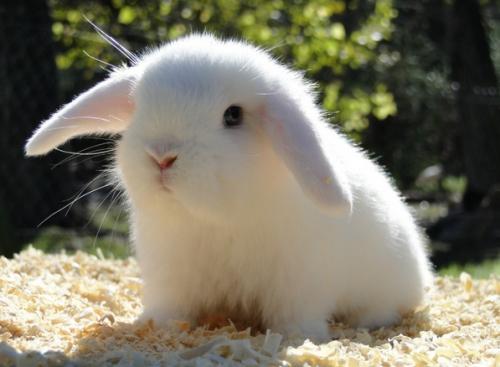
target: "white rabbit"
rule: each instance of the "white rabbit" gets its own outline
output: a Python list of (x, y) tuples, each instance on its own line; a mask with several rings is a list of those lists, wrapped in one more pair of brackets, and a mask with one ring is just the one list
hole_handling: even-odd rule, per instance
[(401, 314), (420, 304), (432, 276), (422, 238), (409, 211), (383, 171), (362, 152), (328, 124), (316, 104), (312, 88), (299, 73), (289, 70), (260, 49), (237, 41), (222, 41), (209, 35), (193, 35), (167, 44), (140, 57), (134, 66), (120, 69), (61, 109), (41, 125), (25, 146), (27, 155), (45, 154), (74, 136), (94, 134), (122, 134), (121, 140), (117, 143), (115, 172), (128, 197), (132, 238), (144, 280), (144, 318), (152, 318), (160, 324), (173, 319), (197, 320), (201, 315), (224, 310), (230, 317), (258, 321), (264, 326), (283, 333), (299, 332), (308, 337), (323, 341), (328, 338), (328, 318), (345, 315), (357, 326), (373, 328), (397, 323)]

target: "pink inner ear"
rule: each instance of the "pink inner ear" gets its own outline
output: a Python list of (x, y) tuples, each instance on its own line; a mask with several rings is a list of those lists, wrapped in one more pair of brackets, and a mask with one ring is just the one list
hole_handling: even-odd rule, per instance
[(282, 96), (273, 95), (268, 98), (268, 105), (259, 111), (261, 119), (261, 127), (269, 138), (275, 152), (282, 160), (293, 175), (305, 194), (319, 206), (330, 212), (338, 214), (351, 210), (352, 200), (350, 189), (346, 177), (340, 167), (336, 167), (333, 161), (335, 157), (327, 157), (321, 145), (321, 141), (314, 130), (313, 123), (306, 118), (304, 113), (293, 101), (288, 101)]
[(109, 128), (120, 132), (124, 126), (120, 126), (120, 120), (128, 119), (134, 110), (134, 102), (126, 95), (124, 95), (122, 90), (116, 90), (115, 88), (96, 92), (94, 96), (90, 99), (83, 101), (63, 115), (59, 117), (68, 120), (80, 120), (93, 119), (105, 122), (113, 122), (113, 124), (104, 124), (95, 127), (102, 130), (106, 132)]
[(122, 132), (128, 125), (134, 110), (134, 104), (130, 96), (133, 78), (131, 68), (113, 74), (108, 78), (82, 94), (58, 111), (42, 124), (29, 140), (26, 146), (26, 155), (37, 155), (44, 154), (55, 148), (71, 138), (82, 135), (114, 133)]

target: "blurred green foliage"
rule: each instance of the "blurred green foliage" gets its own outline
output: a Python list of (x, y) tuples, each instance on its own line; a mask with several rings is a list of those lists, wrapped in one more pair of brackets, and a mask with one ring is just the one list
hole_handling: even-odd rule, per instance
[(439, 270), (439, 275), (443, 276), (447, 276), (458, 277), (463, 272), (469, 273), (473, 278), (482, 279), (486, 279), (493, 275), (494, 276), (500, 276), (500, 258), (496, 259), (486, 260), (481, 263), (477, 264), (470, 263), (465, 265), (453, 264)]
[(106, 199), (100, 199), (102, 201), (91, 203), (88, 208), (88, 221), (84, 228), (77, 229), (66, 229), (54, 226), (43, 229), (32, 242), (26, 244), (25, 248), (29, 246), (36, 248), (48, 253), (57, 253), (64, 250), (70, 253), (78, 251), (84, 251), (89, 253), (101, 255), (108, 258), (125, 258), (131, 255), (133, 251), (129, 244), (128, 233), (128, 226), (123, 206), (103, 205)]
[(96, 255), (101, 255), (107, 258), (113, 258), (122, 259), (130, 256), (132, 252), (127, 240), (114, 234), (105, 236), (93, 235), (85, 235), (68, 230), (63, 229), (59, 227), (49, 227), (40, 232), (34, 240), (25, 246), (25, 248), (32, 247), (41, 250), (46, 253), (58, 253), (62, 251), (69, 253), (74, 253), (77, 251), (82, 251)]
[(83, 88), (102, 75), (95, 58), (114, 65), (126, 61), (101, 39), (84, 18), (84, 15), (134, 52), (142, 52), (149, 47), (174, 39), (191, 32), (211, 32), (221, 36), (241, 38), (271, 50), (275, 56), (301, 70), (305, 70), (308, 78), (319, 83), (320, 98), (325, 109), (332, 114), (337, 114), (336, 119), (353, 138), (360, 138), (359, 132), (368, 126), (370, 116), (381, 121), (397, 112), (396, 103), (390, 91), (373, 70), (391, 65), (391, 56), (382, 54), (379, 45), (391, 38), (394, 29), (392, 21), (398, 15), (391, 0), (367, 1), (317, 0), (272, 1), (254, 0), (242, 2), (234, 0), (149, 1), (119, 0), (78, 2), (69, 0), (51, 0), (53, 23), (52, 31), (59, 47), (56, 62), (62, 74), (61, 83), (66, 98), (70, 97), (75, 86)]

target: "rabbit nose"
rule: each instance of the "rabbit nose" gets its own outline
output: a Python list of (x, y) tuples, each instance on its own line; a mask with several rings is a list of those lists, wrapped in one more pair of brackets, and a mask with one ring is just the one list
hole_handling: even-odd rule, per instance
[(150, 156), (162, 171), (171, 167), (177, 159), (177, 155), (167, 155), (169, 156), (164, 156), (160, 158), (154, 156)]
[(177, 154), (175, 154), (170, 150), (163, 144), (151, 144), (145, 147), (146, 152), (162, 171), (171, 167), (177, 159)]
[(157, 162), (160, 169), (161, 170), (167, 169), (171, 167), (177, 159), (177, 155), (171, 155), (173, 156), (168, 156), (164, 158)]

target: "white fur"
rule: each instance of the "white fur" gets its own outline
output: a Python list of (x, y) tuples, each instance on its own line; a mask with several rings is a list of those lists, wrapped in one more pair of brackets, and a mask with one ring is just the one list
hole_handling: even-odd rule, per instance
[[(218, 40), (208, 35), (195, 35), (168, 44), (143, 56), (138, 64), (128, 70), (132, 77), (121, 95), (127, 97), (135, 108), (121, 120), (125, 122), (116, 153), (116, 172), (128, 196), (133, 240), (144, 280), (144, 315), (162, 323), (174, 319), (195, 320), (201, 312), (216, 312), (220, 307), (238, 315), (259, 316), (265, 326), (280, 332), (300, 331), (309, 337), (324, 339), (328, 338), (327, 321), (332, 315), (346, 315), (355, 325), (370, 327), (389, 325), (397, 321), (401, 313), (412, 309), (420, 303), (432, 277), (422, 238), (409, 211), (382, 170), (361, 151), (327, 124), (315, 104), (311, 89), (300, 75), (282, 66), (261, 50), (239, 42)], [(162, 179), (147, 152), (149, 148), (179, 157)], [(229, 129), (222, 127), (222, 114), (233, 103), (244, 108), (244, 121), (241, 127)], [(69, 131), (66, 140), (75, 135)]]

